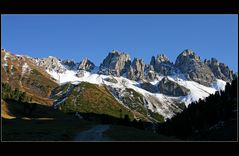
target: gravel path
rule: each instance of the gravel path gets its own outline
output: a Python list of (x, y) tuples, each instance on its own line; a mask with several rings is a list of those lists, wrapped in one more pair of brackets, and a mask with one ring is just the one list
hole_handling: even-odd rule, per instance
[(95, 127), (88, 129), (90, 130), (83, 131), (78, 134), (75, 139), (75, 141), (109, 141), (110, 139), (108, 138), (103, 136), (103, 132), (104, 132), (110, 128), (110, 126), (108, 125), (98, 125), (94, 126)]

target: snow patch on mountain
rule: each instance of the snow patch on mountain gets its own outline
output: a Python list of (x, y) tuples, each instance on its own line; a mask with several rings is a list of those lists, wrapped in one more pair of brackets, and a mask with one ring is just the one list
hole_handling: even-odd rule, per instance
[(90, 72), (84, 71), (83, 72), (83, 77), (78, 77), (76, 76), (77, 72), (78, 71), (70, 70), (66, 70), (65, 72), (61, 73), (59, 73), (53, 70), (52, 71), (48, 70), (46, 70), (48, 73), (49, 74), (55, 79), (56, 79), (59, 84), (63, 84), (69, 82), (74, 82), (74, 84), (77, 84), (77, 82), (82, 82), (80, 81), (87, 82), (94, 84), (103, 84), (103, 80), (104, 76), (101, 76), (97, 74), (91, 74)]
[[(96, 74), (96, 71), (93, 73), (86, 71), (82, 71), (83, 75), (82, 77), (76, 77), (77, 71), (73, 70), (67, 70), (62, 73), (55, 72), (53, 69), (52, 71), (46, 70), (50, 75), (57, 80), (59, 84), (63, 84), (69, 82), (74, 84), (78, 84), (81, 82), (87, 82), (100, 85), (104, 84), (113, 88), (117, 88), (121, 90), (125, 90), (126, 88), (130, 88), (143, 95), (145, 99), (147, 108), (154, 112), (157, 112), (161, 114), (166, 118), (170, 118), (174, 115), (174, 111), (169, 111), (176, 108), (175, 101), (178, 101), (178, 103), (184, 102), (187, 107), (191, 102), (198, 101), (200, 98), (203, 99), (210, 95), (215, 93), (219, 89), (224, 89), (226, 83), (221, 80), (217, 80), (212, 87), (207, 87), (200, 84), (196, 82), (183, 79), (176, 76), (168, 76), (169, 80), (173, 81), (189, 89), (190, 90), (190, 94), (186, 96), (177, 97), (173, 97), (169, 96), (159, 93), (152, 93), (141, 88), (140, 87), (140, 82), (130, 80), (124, 77), (113, 77), (108, 75), (104, 75)], [(158, 82), (165, 76), (157, 76), (156, 80), (149, 82), (153, 85), (158, 85)], [(113, 78), (118, 82), (116, 83), (110, 82), (105, 80)], [(121, 103), (123, 103), (116, 95), (112, 93), (113, 96), (117, 98)]]
[(46, 70), (48, 74), (49, 74), (55, 79), (56, 79), (59, 84), (63, 84), (67, 82), (71, 82), (78, 81), (78, 77), (74, 76), (76, 75), (76, 72), (75, 71), (67, 70), (62, 73), (57, 72), (54, 70)]
[(16, 57), (23, 57), (23, 55), (16, 54)]
[[(187, 106), (192, 102), (200, 100), (198, 99), (203, 99), (207, 97), (211, 94), (214, 94), (217, 90), (216, 88), (212, 87), (207, 87), (200, 84), (196, 82), (192, 81), (183, 80), (179, 78), (173, 78), (169, 76), (168, 75), (169, 80), (173, 81), (189, 89), (190, 90), (190, 94), (186, 96), (181, 97), (180, 100), (180, 101), (185, 103), (186, 107)], [(222, 88), (223, 88), (223, 84), (222, 80), (220, 81), (218, 81), (217, 84), (218, 85)]]
[(22, 67), (22, 75), (23, 75), (28, 71), (30, 71), (30, 69), (29, 65), (25, 62)]
[(222, 80), (218, 79), (217, 78), (216, 82), (213, 83), (212, 86), (214, 88), (218, 91), (223, 90), (225, 90), (226, 82)]
[(174, 104), (171, 98), (165, 95), (158, 93), (152, 93), (143, 89), (139, 87), (139, 82), (133, 81), (123, 77), (113, 77), (119, 82), (117, 83), (113, 83), (105, 81), (105, 84), (110, 86), (114, 88), (118, 88), (124, 90), (127, 88), (133, 89), (135, 91), (139, 93), (144, 97), (146, 101), (145, 102), (146, 107), (152, 111), (153, 112), (157, 112), (164, 116), (166, 118), (170, 118), (174, 115), (173, 111), (168, 111), (170, 110), (172, 106), (170, 105), (174, 105)]

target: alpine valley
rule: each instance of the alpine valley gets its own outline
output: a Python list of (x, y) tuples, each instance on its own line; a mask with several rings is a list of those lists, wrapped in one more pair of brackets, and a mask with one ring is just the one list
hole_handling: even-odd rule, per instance
[[(231, 83), (237, 76), (226, 64), (219, 62), (215, 57), (208, 60), (203, 60), (192, 50), (186, 49), (178, 55), (174, 63), (169, 60), (166, 55), (160, 54), (153, 56), (148, 64), (142, 59), (137, 58), (131, 59), (127, 53), (111, 50), (99, 66), (95, 65), (92, 61), (86, 58), (80, 62), (76, 62), (72, 60), (62, 60), (52, 56), (45, 58), (34, 58), (29, 56), (17, 55), (5, 49), (1, 49), (1, 85), (5, 87), (2, 92), (1, 105), (1, 116), (5, 119), (15, 119), (24, 118), (30, 120), (36, 118), (56, 118), (56, 116), (62, 118), (68, 118), (69, 113), (78, 119), (76, 120), (86, 119), (86, 123), (92, 124), (97, 121), (99, 117), (109, 120), (126, 120), (137, 123), (147, 123), (151, 125), (162, 123), (186, 109), (192, 102), (196, 102), (214, 94), (217, 91), (224, 90), (227, 83)], [(42, 112), (34, 113), (34, 105), (21, 107), (17, 101), (21, 101), (25, 103), (37, 105), (37, 110)], [(25, 115), (24, 113), (25, 109), (31, 110)], [(55, 138), (49, 138), (53, 140), (58, 140)], [(39, 140), (42, 137), (39, 137), (35, 140)], [(115, 129), (118, 128), (116, 123)], [(80, 123), (84, 121), (76, 121)]]

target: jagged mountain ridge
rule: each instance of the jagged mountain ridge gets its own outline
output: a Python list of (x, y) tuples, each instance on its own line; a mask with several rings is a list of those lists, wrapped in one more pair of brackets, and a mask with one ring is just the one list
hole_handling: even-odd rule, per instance
[[(82, 60), (79, 64), (71, 60), (61, 60), (51, 56), (50, 57), (41, 59), (28, 57), (35, 65), (43, 69), (60, 85), (67, 83), (72, 83), (77, 85), (83, 82), (88, 82), (94, 84), (106, 86), (117, 101), (126, 107), (134, 110), (133, 104), (129, 106), (129, 102), (126, 99), (133, 96), (132, 90), (139, 94), (141, 100), (134, 105), (141, 105), (148, 110), (161, 114), (166, 118), (171, 118), (176, 113), (182, 111), (178, 104), (185, 103), (187, 106), (191, 101), (196, 101), (200, 98), (205, 98), (219, 89), (223, 89), (226, 82), (231, 82), (233, 72), (224, 64), (221, 63), (217, 64), (207, 61), (202, 62), (199, 56), (197, 56), (192, 50), (185, 50), (176, 59), (175, 64), (171, 63), (165, 55), (159, 55), (155, 58), (153, 56), (149, 64), (145, 64), (143, 59), (134, 58), (132, 62), (128, 54), (119, 52), (114, 50), (108, 54), (99, 67), (95, 67), (94, 63), (87, 59)], [(131, 103), (136, 100), (131, 98)]]
[[(156, 79), (156, 75), (163, 76), (170, 76), (175, 75), (183, 77), (188, 80), (192, 80), (197, 82), (202, 85), (209, 86), (216, 78), (221, 79), (228, 82), (232, 81), (233, 77), (233, 71), (229, 69), (229, 67), (223, 63), (219, 62), (217, 59), (213, 58), (210, 60), (206, 60), (202, 61), (199, 56), (198, 56), (191, 50), (186, 49), (186, 50), (179, 54), (174, 64), (170, 61), (165, 54), (160, 54), (156, 57), (152, 56), (150, 64), (145, 64), (143, 59), (134, 58), (132, 62), (129, 55), (129, 54), (124, 53), (114, 50), (110, 52), (100, 65), (98, 70), (95, 73), (104, 75), (121, 76), (125, 77), (131, 80), (141, 80), (145, 79), (149, 81)], [(93, 62), (86, 58), (81, 61), (82, 62), (77, 63), (71, 60), (61, 60), (52, 56), (47, 57), (49, 58), (38, 59), (40, 58), (30, 58), (36, 62), (37, 66), (45, 67), (46, 70), (50, 71), (54, 71), (58, 73), (62, 73), (68, 70), (82, 71), (82, 70), (91, 72), (93, 69), (97, 68)]]

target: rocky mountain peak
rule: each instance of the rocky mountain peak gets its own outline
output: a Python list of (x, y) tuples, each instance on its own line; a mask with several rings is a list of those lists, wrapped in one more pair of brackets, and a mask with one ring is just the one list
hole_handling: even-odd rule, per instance
[(214, 75), (210, 68), (207, 65), (201, 61), (200, 57), (195, 54), (192, 50), (187, 50), (189, 49), (185, 50), (178, 56), (176, 60), (175, 65), (186, 77), (187, 79), (195, 81), (206, 86), (209, 86), (215, 79)]
[(160, 54), (156, 56), (158, 57), (157, 58), (158, 62), (161, 62), (168, 63), (169, 61), (168, 57), (164, 54)]
[(185, 50), (180, 54), (178, 56), (175, 63), (176, 66), (181, 66), (179, 65), (186, 63), (184, 62), (190, 63), (197, 62), (201, 62), (201, 60), (199, 56), (194, 52), (191, 50), (187, 49)]
[(223, 63), (220, 63), (217, 59), (213, 58), (210, 59), (212, 60), (205, 60), (204, 62), (211, 70), (216, 78), (221, 79), (225, 81), (231, 81), (233, 78), (233, 73), (229, 68), (228, 66)]
[(46, 70), (59, 72), (60, 73), (64, 72), (66, 69), (61, 63), (61, 62), (58, 58), (51, 56), (49, 56), (49, 57), (41, 59), (37, 59), (36, 61), (36, 65), (40, 66), (46, 69)]
[(44, 59), (44, 61), (48, 61), (53, 63), (57, 63), (61, 61), (61, 60), (56, 57), (52, 56), (48, 56), (48, 57)]
[(166, 55), (162, 54), (158, 54), (160, 55), (157, 55), (156, 59), (155, 56), (152, 56), (150, 63), (150, 65), (152, 65), (154, 69), (154, 71), (155, 71), (161, 75), (170, 75), (175, 72), (175, 70), (174, 66), (169, 60)]
[(211, 58), (211, 60), (212, 64), (219, 65), (219, 61), (215, 58)]
[(134, 66), (138, 71), (139, 69), (140, 68), (144, 68), (144, 63), (143, 59), (134, 58), (133, 62), (132, 63), (133, 68)]
[(103, 60), (103, 63), (101, 63), (100, 68), (100, 69), (99, 73), (102, 74), (110, 75), (119, 76), (125, 73), (126, 73), (127, 69), (129, 69), (130, 63), (131, 65), (130, 56), (128, 54), (119, 52), (120, 51), (113, 50), (113, 51), (109, 53), (107, 57)]
[(219, 63), (219, 66), (223, 75), (227, 78), (223, 80), (229, 81), (232, 81), (233, 79), (233, 71), (229, 69), (229, 67), (227, 65), (223, 63)]
[(184, 56), (197, 55), (190, 49), (185, 49), (181, 54)]
[(91, 62), (88, 58), (84, 58), (80, 63), (78, 69), (80, 70), (84, 70), (89, 71), (93, 70), (95, 66), (93, 62)]
[(70, 70), (73, 70), (74, 69), (76, 65), (75, 61), (67, 59), (68, 60), (64, 60), (60, 62)]
[(134, 59), (130, 68), (131, 69), (127, 71), (131, 73), (128, 73), (128, 78), (134, 80), (142, 80), (144, 77), (144, 69), (145, 65), (143, 59), (134, 58)]
[(120, 52), (116, 50), (113, 50), (109, 53), (113, 53), (119, 55), (120, 55), (121, 52)]

